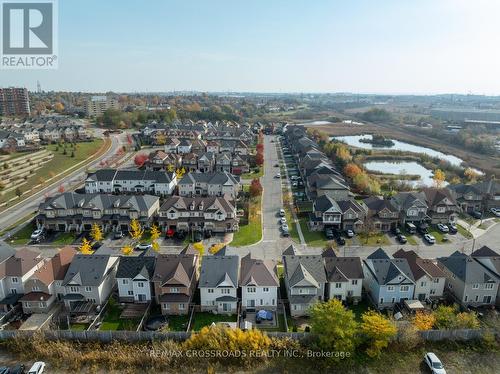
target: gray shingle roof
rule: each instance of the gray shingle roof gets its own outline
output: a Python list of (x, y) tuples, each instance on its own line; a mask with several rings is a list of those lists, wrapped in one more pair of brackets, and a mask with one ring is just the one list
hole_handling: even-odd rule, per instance
[(360, 258), (358, 257), (325, 257), (325, 267), (328, 281), (331, 282), (343, 281), (340, 279), (345, 278), (344, 282), (345, 281), (353, 279), (364, 279), (363, 271)]
[(139, 274), (143, 275), (147, 279), (151, 279), (153, 275), (155, 263), (155, 257), (135, 256), (134, 257), (122, 256), (119, 262), (116, 275), (116, 278), (126, 278), (133, 279)]
[(76, 255), (73, 259), (63, 281), (62, 285), (65, 286), (73, 281), (77, 284), (84, 286), (96, 286), (100, 285), (105, 277), (112, 268), (111, 266), (108, 270), (108, 266), (119, 260), (115, 257), (104, 255)]
[(235, 185), (238, 183), (234, 177), (230, 173), (224, 172), (199, 173), (194, 173), (190, 172), (183, 177), (179, 182), (180, 185), (184, 184), (203, 183), (223, 185)]
[(379, 285), (384, 285), (396, 282), (396, 284), (398, 283), (397, 276), (402, 276), (409, 279), (412, 283), (414, 280), (413, 275), (406, 259), (396, 258), (398, 259), (366, 259), (365, 263), (367, 267), (377, 281)]
[(222, 285), (228, 287), (238, 287), (240, 261), (238, 256), (203, 256), (202, 261), (199, 284), (199, 287), (215, 288)]
[(250, 284), (261, 287), (264, 286), (275, 287), (279, 286), (276, 268), (277, 263), (273, 260), (269, 260), (253, 259), (249, 253), (247, 256), (243, 257), (241, 261), (240, 282), (240, 286), (245, 286)]
[(479, 262), (475, 261), (472, 257), (457, 251), (448, 257), (442, 257), (438, 258), (438, 264), (444, 267), (466, 284), (483, 283), (494, 280), (495, 276), (492, 272), (484, 268)]
[(312, 286), (319, 287), (320, 284), (326, 282), (326, 275), (324, 267), (323, 258), (321, 255), (298, 255), (292, 256), (284, 255), (283, 259), (285, 270), (285, 275), (288, 279), (288, 284), (292, 287), (299, 284), (308, 284)]

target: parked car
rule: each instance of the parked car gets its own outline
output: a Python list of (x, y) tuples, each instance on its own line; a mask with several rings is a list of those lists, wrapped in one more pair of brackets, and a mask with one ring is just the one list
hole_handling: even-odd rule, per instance
[(424, 238), (429, 244), (435, 244), (436, 240), (435, 237), (430, 234), (426, 234), (425, 233)]
[(289, 237), (290, 235), (289, 231), (287, 228), (286, 230), (284, 229), (283, 228), (282, 233), (284, 237)]
[(296, 181), (300, 179), (300, 177), (298, 176), (292, 176), (289, 178), (293, 181)]
[(500, 217), (500, 208), (496, 208), (492, 207), (491, 209), (490, 207), (490, 212), (497, 217)]
[(333, 240), (335, 238), (334, 233), (332, 229), (326, 229), (325, 231), (325, 235), (328, 240)]
[(285, 210), (284, 209), (280, 209), (279, 214), (280, 217), (285, 217)]
[(150, 243), (142, 243), (138, 244), (135, 248), (137, 250), (142, 250), (140, 251), (148, 250), (152, 248), (152, 244)]
[(276, 180), (277, 179), (280, 179), (281, 178), (281, 174), (279, 173), (275, 175)]
[(41, 228), (34, 231), (33, 232), (30, 237), (32, 241), (33, 240), (36, 241), (41, 239), (45, 236), (45, 232), (44, 228)]
[(124, 237), (124, 233), (122, 231), (118, 231), (114, 233), (113, 238), (114, 239), (116, 240), (121, 239)]
[(449, 225), (448, 223), (449, 233), (452, 234), (456, 234), (458, 231), (458, 229), (456, 225), (457, 224), (451, 223)]
[(430, 369), (433, 374), (446, 374), (446, 372), (442, 363), (439, 359), (434, 353), (430, 352), (427, 352), (424, 358), (424, 361)]
[(292, 182), (291, 186), (292, 184), (292, 187), (298, 187), (298, 183), (296, 182)]
[(482, 217), (482, 213), (478, 211), (472, 211), (471, 213), (470, 211), (470, 215), (474, 218), (477, 219), (481, 219)]
[(350, 238), (354, 237), (355, 234), (354, 234), (353, 230), (346, 230), (345, 233), (348, 238)]
[(397, 236), (397, 240), (402, 244), (403, 244), (407, 243), (407, 239), (405, 235), (401, 234), (400, 234), (398, 235)]
[(274, 167), (279, 167), (279, 164), (274, 164)]
[(341, 245), (345, 245), (345, 243), (346, 243), (344, 238), (339, 235), (339, 236), (336, 237), (336, 240), (337, 244)]
[(437, 227), (440, 231), (444, 233), (448, 233), (449, 231), (449, 229), (447, 225), (440, 223), (437, 226)]
[(199, 242), (203, 240), (203, 233), (199, 231), (195, 231), (193, 235), (193, 238), (194, 242)]
[(413, 223), (409, 222), (408, 221), (405, 225), (406, 231), (410, 234), (415, 234), (417, 229), (415, 225)]
[(267, 321), (272, 321), (273, 319), (273, 313), (270, 311), (263, 310), (259, 310), (256, 315), (256, 322)]
[(281, 217), (280, 219), (280, 223), (282, 224), (286, 224), (287, 222), (286, 218), (285, 217)]
[(285, 223), (286, 224), (282, 224), (281, 227), (282, 231), (286, 231), (284, 230), (288, 231), (289, 229), (288, 225)]
[(42, 374), (44, 371), (46, 364), (43, 362), (41, 361), (37, 361), (39, 362), (35, 362), (28, 372), (28, 374)]

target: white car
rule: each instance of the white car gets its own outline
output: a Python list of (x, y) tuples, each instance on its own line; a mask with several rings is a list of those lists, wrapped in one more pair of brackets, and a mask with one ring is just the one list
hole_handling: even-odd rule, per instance
[(30, 238), (33, 240), (37, 240), (43, 237), (44, 233), (44, 229), (42, 228), (36, 230), (31, 234)]
[(424, 360), (427, 365), (430, 369), (433, 374), (446, 374), (446, 372), (443, 365), (439, 359), (434, 353), (430, 352), (425, 355)]
[(447, 225), (441, 223), (437, 225), (438, 229), (442, 232), (444, 233), (448, 233), (449, 231), (449, 229)]
[(281, 225), (281, 229), (284, 231), (288, 231), (289, 229), (288, 225), (285, 223)]
[(286, 224), (287, 222), (286, 218), (284, 217), (283, 216), (280, 220), (281, 225), (282, 224)]
[(280, 217), (284, 217), (285, 215), (285, 210), (284, 209), (280, 209), (279, 214)]
[(490, 212), (497, 217), (500, 217), (500, 208), (490, 208)]
[(152, 244), (148, 243), (141, 243), (134, 248), (137, 250), (147, 250), (152, 248)]
[(349, 239), (350, 238), (354, 237), (354, 232), (351, 230), (346, 230), (346, 235)]
[(280, 179), (281, 178), (281, 174), (279, 173), (275, 175), (276, 180), (277, 179)]
[(44, 362), (40, 361), (34, 363), (28, 372), (28, 374), (42, 374), (44, 371), (46, 365)]
[(424, 238), (429, 244), (435, 244), (436, 240), (434, 236), (430, 234), (426, 234), (425, 233)]

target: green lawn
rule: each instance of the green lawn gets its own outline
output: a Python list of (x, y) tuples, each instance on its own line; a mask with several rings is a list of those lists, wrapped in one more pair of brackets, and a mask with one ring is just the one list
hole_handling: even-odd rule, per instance
[(189, 315), (170, 315), (172, 316), (168, 316), (168, 331), (186, 331), (188, 323), (189, 323)]
[(389, 239), (385, 233), (375, 233), (367, 236), (364, 232), (359, 234), (360, 244), (363, 245), (371, 246), (384, 245), (389, 245), (390, 243)]
[(31, 223), (26, 225), (26, 226), (22, 228), (13, 235), (12, 236), (8, 242), (13, 245), (25, 245), (29, 243), (31, 239), (30, 240), (31, 233), (35, 230), (35, 226)]
[(67, 245), (71, 244), (75, 241), (76, 237), (76, 234), (71, 232), (61, 232), (63, 233), (59, 233), (51, 243), (57, 245)]
[(89, 324), (80, 324), (76, 323), (78, 324), (71, 324), (71, 326), (70, 326), (72, 331), (86, 331), (89, 326)]
[[(47, 146), (47, 149), (55, 155), (49, 162), (45, 164), (27, 179), (26, 184), (20, 186), (21, 191), (26, 191), (39, 184), (41, 180), (45, 181), (52, 176), (66, 171), (76, 164), (90, 158), (102, 147), (104, 140), (102, 139), (96, 139), (91, 142), (77, 143), (75, 151), (70, 144), (66, 144), (66, 155), (63, 154), (64, 148), (60, 146), (56, 152), (57, 145), (53, 144)], [(0, 197), (0, 202), (6, 201), (14, 197), (15, 197), (15, 191), (11, 191)], [(74, 157), (70, 156), (74, 150)], [(52, 179), (49, 183), (53, 183)]]
[(130, 330), (135, 331), (137, 327), (140, 322), (140, 319), (121, 319), (120, 317), (122, 310), (119, 305), (117, 305), (115, 301), (109, 301), (106, 312), (99, 330), (104, 331), (126, 330)]
[(197, 331), (201, 330), (204, 326), (209, 326), (213, 323), (222, 322), (237, 322), (237, 315), (229, 315), (213, 314), (209, 312), (201, 312), (199, 313), (195, 313), (194, 317), (194, 321), (192, 323), (192, 330)]
[(472, 237), (472, 235), (467, 229), (460, 225), (457, 225), (457, 229), (459, 233), (463, 236), (468, 239), (471, 239)]
[(264, 166), (260, 166), (259, 169), (259, 171), (257, 173), (253, 171), (253, 168), (251, 169), (249, 173), (241, 174), (241, 179), (250, 179), (259, 178), (263, 176), (264, 174)]
[(409, 246), (410, 245), (416, 245), (418, 244), (413, 234), (408, 233), (405, 229), (402, 229), (401, 231), (403, 235), (407, 238)]
[(309, 245), (315, 247), (324, 247), (329, 243), (323, 231), (310, 231), (307, 224), (307, 218), (302, 216), (299, 221), (302, 233), (304, 237), (305, 242)]
[(249, 223), (246, 225), (240, 226), (238, 231), (234, 233), (233, 240), (231, 243), (231, 245), (236, 247), (249, 245), (256, 243), (260, 241), (262, 237), (262, 229), (261, 206), (261, 202), (262, 196), (254, 198), (250, 198), (249, 209)]
[(442, 239), (444, 238), (444, 234), (438, 230), (439, 229), (429, 227), (429, 234), (435, 237), (436, 241), (436, 243), (440, 244), (446, 242)]

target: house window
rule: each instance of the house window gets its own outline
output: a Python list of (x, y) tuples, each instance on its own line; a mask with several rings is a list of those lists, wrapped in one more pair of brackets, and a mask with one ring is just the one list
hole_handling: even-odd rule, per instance
[(338, 281), (335, 285), (335, 288), (341, 288), (342, 286), (343, 285), (339, 282)]
[(144, 282), (138, 282), (137, 286), (140, 288), (143, 288), (144, 286)]
[(209, 288), (207, 291), (209, 294), (213, 294), (214, 293), (214, 289)]
[(256, 287), (247, 287), (247, 292), (250, 293), (255, 293), (256, 291)]
[(435, 295), (436, 294), (436, 290), (435, 289), (431, 289), (430, 291), (430, 295)]
[(432, 281), (434, 281), (434, 283), (439, 283), (439, 278), (436, 278)]
[(268, 293), (269, 292), (269, 288), (268, 287), (264, 287), (263, 290), (263, 292)]
[(178, 293), (179, 291), (179, 289), (175, 287), (171, 287), (173, 288), (170, 288), (170, 293)]
[(464, 301), (467, 302), (468, 300), (468, 295), (465, 295)]
[(352, 286), (353, 285), (357, 285), (358, 283), (358, 281), (359, 280), (355, 279), (351, 281)]
[(178, 307), (180, 311), (181, 310), (185, 310), (185, 304), (184, 303), (180, 303)]
[(476, 295), (475, 298), (475, 302), (478, 302), (479, 300), (479, 295)]
[(389, 292), (393, 292), (394, 290), (394, 286), (387, 286), (387, 291)]
[(400, 286), (400, 291), (403, 292), (408, 292), (409, 290), (409, 286), (407, 285), (402, 285), (404, 286)]
[(472, 289), (479, 289), (479, 284), (473, 284), (472, 287)]
[(168, 310), (170, 309), (170, 305), (166, 303), (163, 304), (163, 309)]
[(129, 279), (123, 279), (122, 282), (122, 284), (127, 285), (129, 283), (128, 280)]
[(420, 287), (426, 287), (426, 282), (424, 281), (422, 281), (420, 285), (422, 286)]
[(79, 287), (75, 286), (70, 286), (70, 291), (71, 293), (75, 293), (79, 292)]
[(394, 297), (391, 298), (391, 303), (393, 303), (394, 304), (396, 300), (396, 298)]
[(128, 293), (129, 296), (133, 296), (134, 292), (133, 294), (133, 291), (129, 290)]
[(17, 277), (13, 277), (11, 278), (12, 282), (13, 283), (18, 283), (18, 278)]
[(86, 292), (92, 292), (92, 287), (88, 286), (86, 286), (85, 289)]
[(384, 302), (384, 298), (380, 298), (380, 304), (383, 304)]
[(40, 291), (40, 287), (38, 286), (33, 286), (32, 288), (32, 292), (35, 292)]
[(230, 294), (230, 289), (228, 288), (222, 288), (221, 290), (221, 294)]
[(493, 289), (494, 284), (492, 283), (486, 283), (484, 288), (487, 289)]

